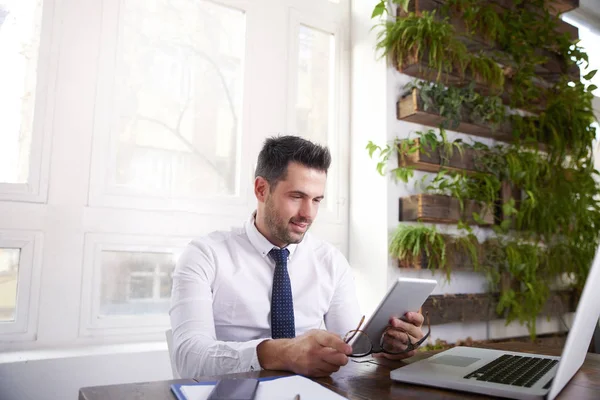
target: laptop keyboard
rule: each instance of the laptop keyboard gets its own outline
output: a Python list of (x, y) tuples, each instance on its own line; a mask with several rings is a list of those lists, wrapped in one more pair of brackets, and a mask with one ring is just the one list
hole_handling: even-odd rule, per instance
[(466, 379), (475, 379), (479, 381), (484, 381), (511, 385), (525, 387), (530, 387), (533, 385), (559, 361), (557, 360), (543, 358), (507, 355), (503, 355), (475, 371), (465, 376)]

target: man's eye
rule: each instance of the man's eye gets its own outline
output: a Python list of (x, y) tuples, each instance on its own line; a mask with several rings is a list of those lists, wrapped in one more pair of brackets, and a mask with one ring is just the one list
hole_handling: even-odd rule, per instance
[(321, 199), (314, 199), (313, 201), (317, 203), (319, 203), (323, 200)]

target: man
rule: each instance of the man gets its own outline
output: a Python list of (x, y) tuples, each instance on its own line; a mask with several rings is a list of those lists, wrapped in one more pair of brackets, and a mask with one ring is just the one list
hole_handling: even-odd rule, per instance
[[(173, 335), (175, 363), (181, 376), (188, 378), (263, 369), (286, 370), (307, 376), (328, 376), (346, 364), (352, 349), (340, 336), (355, 328), (361, 318), (350, 267), (342, 254), (333, 246), (317, 239), (307, 232), (315, 218), (325, 190), (327, 173), (331, 160), (329, 150), (293, 135), (267, 139), (259, 155), (255, 174), (254, 191), (258, 202), (257, 209), (243, 227), (229, 232), (216, 232), (190, 243), (180, 258), (173, 275), (172, 306), (170, 312)], [(421, 326), (424, 318), (418, 313), (407, 313), (405, 320), (393, 319), (385, 338), (387, 345), (399, 349), (404, 348), (409, 337), (413, 343), (422, 337)], [(381, 355), (388, 358), (400, 359), (414, 355), (414, 351), (399, 355)]]

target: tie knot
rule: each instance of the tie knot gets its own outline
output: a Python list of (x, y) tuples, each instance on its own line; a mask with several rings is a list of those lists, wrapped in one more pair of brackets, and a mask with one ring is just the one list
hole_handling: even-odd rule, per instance
[(285, 248), (281, 249), (273, 248), (269, 253), (269, 254), (276, 263), (276, 265), (287, 264), (287, 259), (289, 255), (289, 250)]

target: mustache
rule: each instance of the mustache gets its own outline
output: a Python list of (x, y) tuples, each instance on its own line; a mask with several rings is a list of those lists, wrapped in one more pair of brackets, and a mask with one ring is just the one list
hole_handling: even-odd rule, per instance
[(312, 220), (305, 218), (294, 218), (290, 219), (290, 222), (297, 224), (303, 224), (305, 223), (310, 225), (312, 222)]

